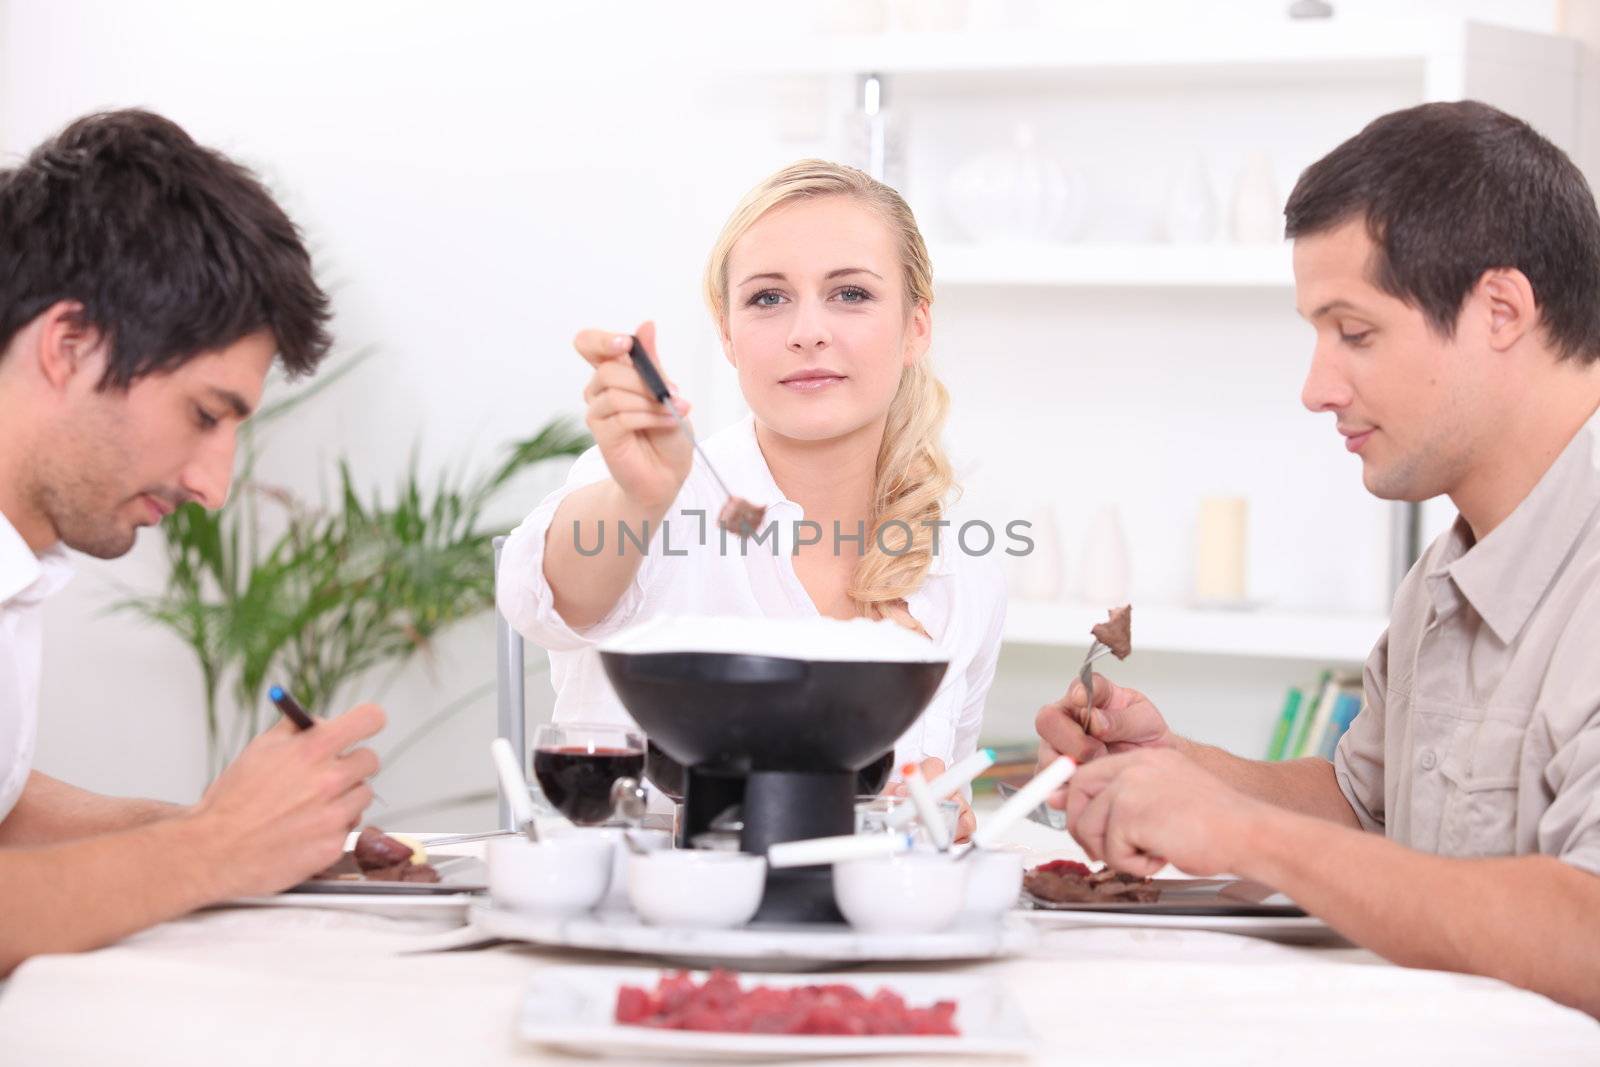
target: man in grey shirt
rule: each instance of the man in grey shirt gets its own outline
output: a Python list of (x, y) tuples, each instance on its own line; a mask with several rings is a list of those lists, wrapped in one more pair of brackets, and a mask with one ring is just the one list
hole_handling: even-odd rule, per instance
[(1286, 206), (1299, 310), (1317, 333), (1302, 400), (1312, 412), (1332, 412), (1372, 494), (1412, 502), (1448, 494), (1460, 517), (1427, 551), (1397, 590), (1390, 625), (1365, 665), (1365, 702), (1332, 760), (1251, 761), (1176, 736), (1146, 696), (1097, 678), (1089, 711), (1081, 685), (1038, 713), (1042, 759), (1063, 753), (1088, 762), (1056, 798), (1085, 851), (1117, 868), (1148, 876), (1169, 861), (1194, 875), (1230, 872), (1276, 886), (1351, 939), (1403, 964), (1492, 975), (1600, 1016), (1600, 516), (1600, 217), (1583, 177), (1564, 154), (1521, 121), (1480, 103), (1427, 104), (1381, 117), (1303, 173)]

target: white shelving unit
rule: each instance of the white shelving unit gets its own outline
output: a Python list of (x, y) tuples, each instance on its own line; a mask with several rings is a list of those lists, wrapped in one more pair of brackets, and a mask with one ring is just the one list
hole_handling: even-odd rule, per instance
[[(1041, 30), (1027, 33), (906, 33), (796, 40), (761, 62), (766, 75), (829, 78), (837, 88), (865, 73), (883, 76), (900, 121), (921, 111), (970, 115), (977, 103), (999, 115), (1019, 103), (1036, 119), (1056, 102), (1081, 118), (1087, 105), (1122, 111), (1131, 137), (1164, 112), (1151, 101), (1214, 100), (1233, 117), (1273, 110), (1279, 90), (1319, 110), (1306, 118), (1314, 137), (1288, 149), (1308, 161), (1367, 119), (1393, 107), (1433, 100), (1479, 98), (1525, 118), (1582, 161), (1597, 106), (1580, 91), (1583, 49), (1574, 40), (1457, 19), (1320, 20), (1238, 24), (1196, 16), (1193, 24), (1122, 29)], [(1165, 290), (1290, 290), (1293, 284), (1291, 251), (1287, 246), (1179, 245), (1152, 243), (1044, 243), (1010, 246), (955, 243), (937, 236), (931, 252), (940, 289), (1122, 289), (1132, 294), (1114, 302), (1120, 314), (1156, 313)], [(1220, 611), (1149, 605), (1136, 601), (1136, 646), (1141, 652), (1227, 656), (1264, 661), (1309, 660), (1352, 666), (1363, 661), (1386, 624), (1376, 612), (1295, 610)], [(1005, 636), (1008, 645), (1082, 648), (1104, 609), (1014, 599)], [(1046, 296), (1019, 300), (1009, 328), (1055, 339), (1064, 324)], [(941, 145), (920, 155), (934, 180), (960, 156)], [(950, 128), (973, 138), (984, 131), (968, 119)], [(1292, 316), (1287, 297), (1278, 308), (1249, 314)], [(1090, 143), (1107, 143), (1108, 129), (1095, 124)], [(1288, 131), (1281, 107), (1269, 130)], [(1185, 347), (1174, 345), (1177, 359), (1191, 358)], [(1018, 403), (1018, 419), (1034, 410)], [(1324, 113), (1344, 116), (1330, 125)]]
[[(803, 38), (760, 61), (767, 75), (881, 75), (889, 80), (894, 100), (908, 94), (927, 99), (1062, 93), (1080, 96), (1098, 90), (1209, 90), (1245, 87), (1331, 87), (1382, 84), (1405, 86), (1416, 102), (1471, 97), (1486, 100), (1527, 119), (1580, 160), (1591, 157), (1596, 147), (1583, 142), (1600, 101), (1587, 101), (1579, 90), (1583, 53), (1578, 41), (1447, 17), (1376, 21), (1334, 19), (1245, 24), (1206, 20), (1199, 26), (1043, 30), (1031, 33), (896, 33), (855, 37)], [(1093, 244), (1010, 247), (949, 244), (934, 250), (939, 282), (945, 285), (1012, 285), (1098, 287), (1282, 288), (1293, 285), (1287, 249), (1230, 245)]]
[[(1172, 653), (1318, 661), (1338, 665), (1362, 664), (1387, 625), (1385, 618), (1376, 615), (1326, 614), (1269, 609), (1224, 610), (1140, 605), (1134, 610), (1134, 648), (1141, 653)], [(1010, 644), (1088, 649), (1090, 628), (1105, 618), (1105, 608), (1013, 600), (1009, 605), (1004, 639)]]
[(1539, 83), (1578, 72), (1582, 46), (1570, 39), (1452, 18), (1285, 20), (1269, 24), (1202, 18), (1199, 25), (1048, 30), (1026, 33), (892, 33), (874, 36), (801, 39), (761, 64), (768, 74), (880, 73), (920, 87), (934, 81), (947, 91), (1009, 91), (1042, 83), (1129, 82), (1144, 86), (1205, 83), (1225, 85), (1334, 84), (1403, 78), (1417, 80), (1425, 99), (1450, 99), (1479, 94), (1486, 85), (1523, 73)]
[(1002, 247), (990, 245), (946, 244), (930, 249), (939, 286), (1133, 287), (1288, 289), (1293, 285), (1290, 249), (1285, 246), (1114, 244), (1051, 245), (1037, 244)]

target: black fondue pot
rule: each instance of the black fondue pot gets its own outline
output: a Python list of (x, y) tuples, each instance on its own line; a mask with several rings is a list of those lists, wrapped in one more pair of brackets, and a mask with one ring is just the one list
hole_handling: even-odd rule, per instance
[[(657, 749), (648, 763), (653, 782), (682, 801), (682, 842), (709, 828), (712, 819), (734, 804), (742, 809), (741, 849), (760, 855), (777, 842), (853, 833), (855, 794), (878, 791), (888, 773), (893, 744), (931, 701), (948, 663), (823, 661), (713, 652), (628, 653), (601, 651), (603, 666), (621, 702)], [(839, 922), (828, 867), (770, 871), (757, 922)]]

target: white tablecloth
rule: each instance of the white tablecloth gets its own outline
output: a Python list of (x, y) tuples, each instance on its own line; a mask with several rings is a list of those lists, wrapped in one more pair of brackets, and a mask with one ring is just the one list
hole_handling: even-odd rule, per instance
[[(407, 956), (398, 952), (444, 940), (448, 924), (301, 908), (214, 910), (169, 923), (96, 953), (35, 958), (20, 967), (0, 997), (0, 1063), (10, 1067), (249, 1065), (475, 1065), (585, 1062), (525, 1044), (514, 1033), (520, 989), (538, 968), (554, 964), (616, 965), (618, 960), (521, 947)], [(1006, 983), (1044, 1043), (1037, 1063), (1106, 1064), (1432, 1064), (1600, 1063), (1600, 1024), (1542, 998), (1495, 981), (1394, 967), (1353, 947), (1294, 947), (1214, 933), (1099, 928), (1046, 930), (1032, 957), (958, 968)], [(1034, 826), (1022, 833), (1031, 843), (1059, 846), (1060, 837)], [(918, 1061), (874, 1058), (879, 1065)]]

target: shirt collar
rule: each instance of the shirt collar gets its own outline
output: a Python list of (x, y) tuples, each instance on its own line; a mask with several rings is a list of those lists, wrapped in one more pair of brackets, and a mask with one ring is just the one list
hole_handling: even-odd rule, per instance
[[(799, 504), (787, 498), (777, 484), (759, 446), (753, 414), (748, 414), (730, 429), (730, 437), (735, 446), (728, 451), (735, 464), (733, 469), (726, 472), (732, 491), (757, 503), (764, 503), (770, 514), (774, 509), (790, 511), (796, 517), (804, 514)], [(952, 573), (951, 553), (958, 550), (955, 525), (940, 529), (939, 551), (931, 557), (927, 576), (944, 576)], [(898, 532), (893, 530), (886, 541), (891, 547), (900, 544)]]
[(65, 550), (58, 543), (40, 554), (34, 553), (8, 519), (0, 513), (0, 607), (11, 603), (26, 604), (36, 603), (57, 591), (71, 578), (72, 570)]
[(1500, 640), (1508, 644), (1523, 628), (1600, 504), (1600, 416), (1598, 412), (1585, 423), (1526, 497), (1504, 521), (1475, 545), (1465, 519), (1458, 516), (1437, 566), (1429, 575), (1430, 583), (1449, 578)]

